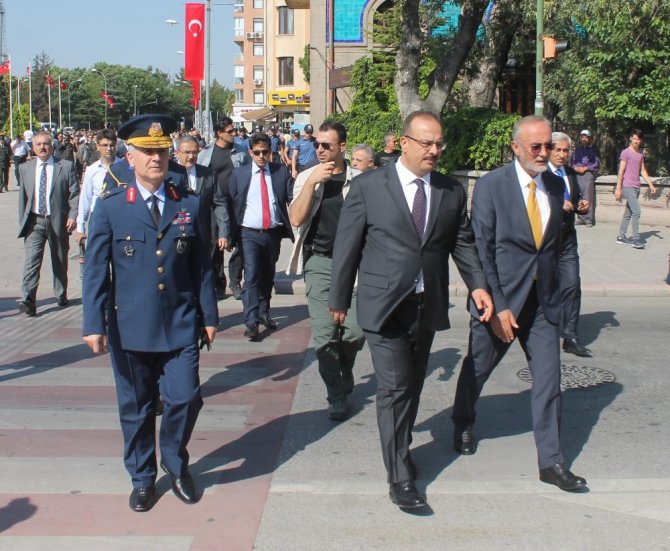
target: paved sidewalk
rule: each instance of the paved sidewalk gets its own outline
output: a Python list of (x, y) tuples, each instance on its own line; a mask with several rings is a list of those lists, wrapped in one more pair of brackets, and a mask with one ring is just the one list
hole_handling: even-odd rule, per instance
[[(567, 458), (590, 482), (591, 494), (569, 495), (538, 482), (528, 410), (528, 384), (517, 375), (526, 364), (516, 345), (484, 389), (477, 432), (482, 444), (475, 457), (458, 457), (451, 449), (450, 409), (457, 375), (467, 342), (464, 290), (454, 270), (452, 330), (437, 334), (415, 434), (414, 455), (419, 471), (419, 486), (426, 492), (434, 513), (419, 517), (402, 513), (388, 500), (374, 412), (374, 382), (368, 349), (362, 352), (356, 366), (357, 386), (351, 398), (355, 413), (347, 423), (335, 424), (326, 418), (324, 391), (309, 343), (309, 318), (299, 282), (282, 283), (297, 294), (276, 296), (272, 304), (281, 329), (254, 345), (242, 337), (241, 303), (230, 298), (220, 302), (221, 329), (212, 351), (203, 354), (201, 375), (205, 402), (190, 448), (196, 482), (206, 492), (198, 505), (187, 507), (173, 496), (165, 476), (159, 479), (160, 501), (148, 514), (131, 513), (126, 504), (131, 485), (123, 467), (113, 379), (108, 357), (92, 357), (81, 341), (80, 286), (74, 248), (70, 267), (72, 307), (60, 310), (52, 296), (49, 262), (45, 259), (36, 318), (27, 318), (16, 311), (23, 257), (22, 241), (16, 238), (16, 191), (0, 195), (0, 217), (5, 226), (0, 242), (0, 550), (232, 550), (265, 549), (269, 550), (542, 549), (670, 549), (670, 479), (667, 473), (668, 428), (670, 383), (667, 376), (668, 298), (670, 287), (665, 284), (670, 227), (642, 225), (648, 248), (640, 251), (614, 244), (616, 224), (579, 228), (585, 298), (580, 327), (583, 341), (594, 351), (594, 359), (563, 358), (565, 368), (584, 367), (615, 373), (616, 382), (598, 388), (565, 392), (564, 425)], [(281, 263), (287, 258), (289, 242), (285, 242)]]

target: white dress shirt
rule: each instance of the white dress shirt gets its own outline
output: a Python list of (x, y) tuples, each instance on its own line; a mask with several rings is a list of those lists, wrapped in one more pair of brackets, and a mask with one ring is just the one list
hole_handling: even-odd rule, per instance
[[(407, 204), (411, 216), (415, 196), (419, 186), (415, 182), (416, 178), (423, 180), (426, 197), (426, 216), (424, 228), (424, 232), (427, 227), (430, 214), (430, 199), (431, 195), (430, 180), (430, 173), (422, 177), (419, 177), (410, 171), (402, 162), (402, 158), (399, 158), (395, 165), (396, 169)], [(422, 269), (418, 276), (415, 291), (421, 294), (424, 290), (424, 280)]]
[(39, 215), (39, 201), (40, 181), (42, 170), (42, 166), (46, 164), (47, 181), (46, 194), (46, 215), (51, 216), (50, 203), (50, 199), (53, 182), (54, 160), (52, 156), (44, 163), (38, 157), (35, 167), (35, 184), (33, 194), (33, 199), (32, 212)]
[[(569, 179), (568, 179), (565, 167), (561, 167), (562, 175), (563, 176), (561, 176), (564, 181), (567, 190), (570, 197), (572, 192), (571, 188)], [(548, 162), (548, 166), (550, 171), (554, 174), (559, 175), (555, 172), (558, 170), (558, 167), (555, 167), (552, 163)]]
[(542, 180), (542, 172), (532, 178), (521, 166), (518, 160), (515, 160), (515, 167), (518, 179), (524, 199), (525, 204), (527, 209), (529, 193), (530, 195), (530, 183), (533, 179), (536, 184), (536, 199), (540, 211), (542, 222), (542, 230), (543, 236), (546, 229), (551, 213), (549, 199), (545, 186)]
[(193, 167), (187, 169), (187, 173), (189, 185), (189, 187), (192, 191), (196, 191), (197, 185), (196, 169), (194, 165)]
[[(80, 233), (85, 233), (85, 227), (95, 206), (97, 200), (101, 193), (105, 178), (108, 172), (107, 167), (99, 160), (87, 167), (85, 172), (79, 200), (76, 231)], [(113, 164), (120, 161), (120, 159), (116, 159)]]
[[(151, 199), (152, 193), (144, 187), (138, 181), (137, 187), (149, 211), (151, 211), (152, 206), (151, 203)], [(162, 215), (164, 207), (165, 199), (165, 188), (163, 183), (161, 183), (160, 188), (153, 194), (156, 196), (159, 209)]]
[[(251, 179), (247, 196), (246, 205), (242, 226), (255, 229), (263, 229), (262, 209), (260, 168), (252, 162)], [(271, 218), (271, 228), (275, 227), (281, 224), (278, 216), (276, 204), (269, 167), (267, 165), (264, 167), (266, 186), (268, 194)]]

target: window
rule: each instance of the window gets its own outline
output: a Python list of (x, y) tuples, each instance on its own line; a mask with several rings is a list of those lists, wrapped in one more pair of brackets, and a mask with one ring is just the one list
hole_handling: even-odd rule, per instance
[(262, 105), (264, 102), (264, 95), (262, 91), (255, 91), (254, 94), (254, 103), (258, 105)]
[(284, 35), (288, 34), (290, 35), (294, 34), (294, 10), (290, 8), (284, 6), (278, 8), (278, 35)]
[(256, 80), (264, 80), (264, 73), (263, 66), (254, 66), (253, 71), (253, 79)]
[(264, 32), (264, 20), (262, 19), (254, 19), (253, 22), (253, 31), (256, 32), (260, 33)]
[(235, 17), (234, 20), (234, 35), (237, 36), (244, 36), (244, 19), (242, 18)]
[(256, 56), (263, 56), (264, 54), (264, 45), (262, 44), (254, 44), (253, 47), (253, 55)]
[(234, 84), (244, 84), (244, 66), (237, 65), (235, 66), (234, 67)]
[(264, 7), (264, 0), (253, 0), (253, 8), (256, 9), (263, 9)]
[(294, 85), (294, 57), (280, 57), (278, 61), (279, 85)]
[(235, 102), (238, 103), (244, 103), (244, 93), (243, 89), (236, 89), (235, 92)]

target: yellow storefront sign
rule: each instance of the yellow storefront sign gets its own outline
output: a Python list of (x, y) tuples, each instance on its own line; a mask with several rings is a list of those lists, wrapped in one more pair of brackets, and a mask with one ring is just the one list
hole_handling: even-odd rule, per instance
[(290, 106), (302, 106), (310, 104), (310, 96), (309, 91), (301, 90), (296, 90), (294, 91), (272, 91), (268, 93), (268, 105), (277, 106), (281, 106), (285, 105)]

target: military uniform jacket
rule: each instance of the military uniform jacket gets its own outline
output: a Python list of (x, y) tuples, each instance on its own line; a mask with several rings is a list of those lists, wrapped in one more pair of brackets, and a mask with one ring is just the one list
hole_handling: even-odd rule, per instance
[(89, 231), (83, 292), (84, 317), (83, 334), (107, 334), (112, 331), (120, 337), (121, 348), (125, 350), (162, 352), (176, 350), (197, 343), (201, 327), (218, 325), (218, 316), (206, 228), (200, 215), (198, 197), (166, 182), (165, 203), (159, 227), (155, 225), (134, 181), (126, 185), (105, 191), (93, 210)]

